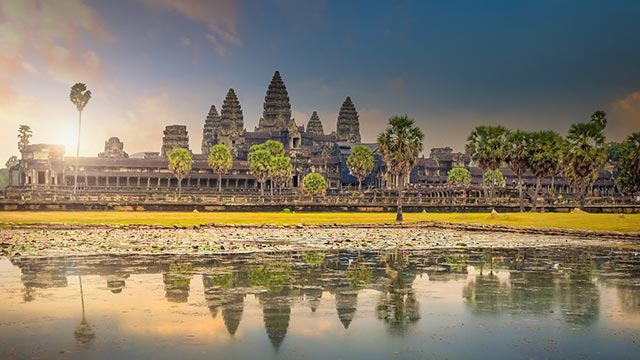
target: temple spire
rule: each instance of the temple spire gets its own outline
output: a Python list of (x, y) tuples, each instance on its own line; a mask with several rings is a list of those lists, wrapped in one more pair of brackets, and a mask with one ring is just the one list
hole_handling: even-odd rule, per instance
[(351, 98), (347, 96), (339, 112), (337, 123), (337, 141), (344, 141), (352, 143), (360, 143), (361, 141), (359, 122), (359, 117)]
[(307, 132), (310, 133), (314, 134), (323, 135), (324, 133), (323, 126), (321, 121), (316, 111), (314, 111), (307, 125)]
[(202, 154), (209, 155), (210, 148), (215, 144), (214, 139), (214, 130), (220, 127), (220, 117), (216, 109), (215, 105), (211, 105), (209, 112), (206, 118), (203, 130), (203, 136), (201, 148)]
[(287, 90), (281, 77), (279, 71), (275, 71), (274, 75), (269, 85), (265, 98), (263, 108), (263, 115), (259, 122), (257, 131), (267, 131), (282, 130), (289, 127), (291, 120), (291, 106)]

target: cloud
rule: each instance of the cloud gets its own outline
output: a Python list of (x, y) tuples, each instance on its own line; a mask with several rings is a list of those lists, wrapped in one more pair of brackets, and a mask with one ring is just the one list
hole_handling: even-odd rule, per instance
[(218, 40), (214, 35), (207, 33), (206, 35), (205, 33), (205, 38), (212, 44), (213, 44), (217, 54), (222, 57), (223, 56), (225, 56), (228, 52), (225, 46), (220, 42)]
[(104, 42), (111, 42), (116, 39), (107, 29), (104, 23), (94, 10), (81, 0), (55, 1), (31, 0), (0, 1), (0, 18), (5, 19), (0, 24), (0, 71), (6, 76), (16, 76), (24, 73), (33, 74), (40, 73), (30, 58), (34, 57), (38, 58), (47, 72), (54, 80), (68, 84), (80, 78), (85, 81), (94, 79), (103, 73), (99, 56), (93, 51), (79, 48), (82, 40), (95, 39)]
[(623, 140), (632, 133), (640, 131), (640, 90), (626, 94), (623, 98), (613, 101), (610, 107), (609, 122), (606, 129), (607, 134), (615, 141), (621, 141)]
[(228, 54), (228, 45), (242, 46), (242, 42), (239, 37), (237, 32), (238, 14), (237, 2), (232, 0), (218, 0), (214, 1), (204, 0), (183, 0), (179, 1), (169, 0), (142, 0), (149, 6), (175, 12), (193, 21), (204, 24), (208, 29), (205, 36), (208, 41), (213, 44), (219, 57)]

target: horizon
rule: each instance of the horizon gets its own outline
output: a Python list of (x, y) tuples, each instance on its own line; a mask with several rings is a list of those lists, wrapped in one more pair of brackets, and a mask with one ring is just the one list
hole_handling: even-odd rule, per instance
[(0, 0), (0, 71), (0, 157), (3, 161), (17, 154), (17, 131), (20, 124), (32, 126), (32, 143), (64, 144), (66, 155), (75, 156), (78, 111), (69, 100), (70, 87), (77, 82), (85, 83), (93, 96), (83, 112), (80, 157), (98, 156), (108, 138), (119, 137), (129, 154), (160, 150), (163, 130), (168, 125), (187, 125), (191, 151), (199, 153), (202, 129), (211, 104), (219, 111), (228, 88), (235, 88), (243, 111), (245, 129), (252, 132), (261, 116), (264, 97), (274, 71), (280, 71), (292, 104), (292, 117), (305, 128), (313, 111), (317, 111), (327, 134), (335, 129), (338, 111), (347, 95), (351, 97), (359, 114), (362, 143), (372, 143), (385, 128), (390, 115), (409, 115), (425, 133), (423, 155), (431, 148), (448, 146), (461, 153), (469, 133), (478, 125), (503, 125), (511, 129), (554, 130), (564, 136), (572, 123), (587, 122), (591, 114), (599, 109), (608, 113), (607, 141), (620, 141), (640, 127), (640, 47), (633, 35), (640, 32), (640, 3), (631, 1), (583, 2), (578, 6), (547, 1), (513, 3), (497, 1), (482, 5), (469, 0), (456, 5), (420, 1), (393, 3), (318, 1), (304, 4), (294, 1), (214, 1), (122, 0), (106, 3), (95, 0), (55, 2)]

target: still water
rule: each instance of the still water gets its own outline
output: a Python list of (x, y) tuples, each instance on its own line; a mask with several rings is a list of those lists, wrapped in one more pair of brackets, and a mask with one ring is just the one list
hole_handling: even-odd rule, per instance
[(541, 359), (545, 358), (636, 359), (640, 357), (640, 254), (634, 250), (601, 247), (571, 248), (484, 249), (374, 252), (349, 252), (187, 256), (110, 256), (63, 258), (0, 258), (0, 359), (130, 359), (496, 359)]

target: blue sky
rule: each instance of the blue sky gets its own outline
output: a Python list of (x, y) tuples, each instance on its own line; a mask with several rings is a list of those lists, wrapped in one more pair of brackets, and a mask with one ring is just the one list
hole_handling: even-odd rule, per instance
[(466, 137), (475, 125), (496, 124), (529, 130), (552, 129), (564, 134), (572, 123), (586, 121), (594, 110), (602, 109), (609, 114), (608, 136), (614, 141), (640, 129), (640, 1), (313, 1), (277, 0), (273, 1), (69, 0), (64, 1), (0, 0), (0, 160), (16, 153), (16, 132), (19, 124), (29, 124), (34, 130), (33, 143), (64, 143), (73, 154), (77, 114), (68, 97), (70, 85), (84, 81), (94, 94), (84, 113), (81, 155), (93, 156), (102, 150), (107, 137), (120, 136), (127, 152), (159, 151), (163, 127), (172, 124), (187, 124), (193, 151), (198, 151), (205, 117), (211, 103), (219, 108), (228, 88), (234, 87), (243, 108), (246, 128), (251, 131), (258, 123), (267, 86), (275, 70), (280, 70), (288, 90), (297, 124), (306, 124), (312, 112), (317, 110), (326, 130), (334, 130), (339, 107), (346, 96), (351, 96), (359, 112), (363, 140), (371, 142), (384, 129), (387, 119), (394, 114), (413, 116), (426, 134), (425, 149), (448, 145), (462, 152)]

